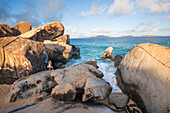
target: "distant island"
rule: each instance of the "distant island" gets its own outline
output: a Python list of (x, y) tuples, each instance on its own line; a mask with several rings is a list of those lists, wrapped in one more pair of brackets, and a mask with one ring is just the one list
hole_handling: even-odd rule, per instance
[(119, 36), (113, 37), (115, 36), (112, 37), (104, 35), (96, 35), (98, 36), (88, 37), (86, 38), (118, 38), (131, 37), (154, 37), (159, 38), (170, 37), (170, 36), (162, 36), (154, 35), (150, 35), (136, 36), (129, 35), (125, 36)]

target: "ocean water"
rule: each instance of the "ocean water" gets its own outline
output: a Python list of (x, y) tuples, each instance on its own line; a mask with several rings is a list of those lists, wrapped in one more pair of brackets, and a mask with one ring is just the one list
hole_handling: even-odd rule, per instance
[(110, 84), (113, 88), (112, 92), (117, 92), (121, 91), (117, 85), (116, 84), (115, 73), (116, 69), (114, 66), (114, 62), (109, 61), (111, 60), (104, 59), (100, 59), (103, 55), (104, 52), (107, 47), (113, 47), (113, 55), (120, 55), (124, 56), (128, 51), (136, 45), (142, 43), (152, 43), (157, 44), (168, 47), (170, 48), (170, 37), (121, 37), (117, 38), (87, 38), (71, 39), (70, 42), (73, 45), (80, 48), (80, 58), (75, 59), (71, 59), (66, 65), (66, 66), (70, 66), (81, 63), (87, 61), (92, 60), (96, 60), (99, 67), (99, 70), (103, 72), (104, 76), (103, 79), (110, 83)]

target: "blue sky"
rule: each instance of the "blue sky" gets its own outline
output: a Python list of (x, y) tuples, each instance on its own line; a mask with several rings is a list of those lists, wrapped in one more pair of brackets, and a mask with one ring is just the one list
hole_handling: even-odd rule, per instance
[(32, 26), (41, 26), (53, 21), (59, 21), (64, 25), (65, 29), (65, 33), (69, 33), (71, 38), (81, 38), (94, 36), (99, 35), (105, 35), (113, 37), (131, 35), (135, 36), (152, 35), (157, 35), (170, 36), (170, 0), (0, 0), (0, 23), (4, 23), (9, 25), (11, 27), (17, 23), (21, 21), (27, 21), (31, 22)]

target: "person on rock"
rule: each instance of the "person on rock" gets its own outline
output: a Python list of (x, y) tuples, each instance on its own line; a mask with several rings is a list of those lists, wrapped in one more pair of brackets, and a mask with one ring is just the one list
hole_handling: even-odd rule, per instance
[(51, 59), (50, 61), (49, 59), (47, 68), (49, 68), (48, 73), (51, 69), (54, 70), (52, 64)]

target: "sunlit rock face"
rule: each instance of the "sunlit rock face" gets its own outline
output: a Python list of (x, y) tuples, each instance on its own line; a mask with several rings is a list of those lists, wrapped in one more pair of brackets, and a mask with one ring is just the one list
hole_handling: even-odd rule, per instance
[(145, 44), (141, 44), (137, 45), (128, 52), (124, 57), (121, 62), (119, 67), (116, 72), (117, 76), (116, 75), (118, 85), (124, 93), (126, 93), (136, 102), (143, 112), (156, 113), (164, 113), (169, 112), (170, 108), (169, 109), (170, 95), (170, 89), (169, 91), (170, 83), (170, 48), (154, 44), (150, 44), (146, 43)]

